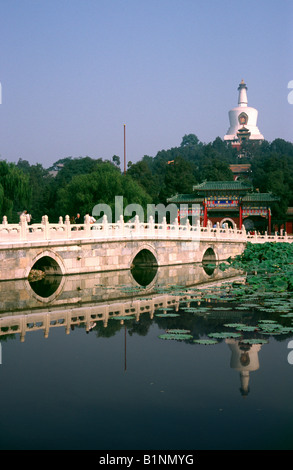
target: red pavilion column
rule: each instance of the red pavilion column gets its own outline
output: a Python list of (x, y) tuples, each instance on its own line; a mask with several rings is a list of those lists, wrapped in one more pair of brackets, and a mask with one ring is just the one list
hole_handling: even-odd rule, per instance
[(203, 226), (206, 227), (207, 227), (207, 204), (205, 199), (203, 203), (204, 209), (204, 215)]
[(271, 211), (269, 207), (268, 212), (268, 233), (270, 236), (271, 232)]
[(243, 209), (241, 203), (239, 206), (239, 229), (241, 230), (243, 222)]

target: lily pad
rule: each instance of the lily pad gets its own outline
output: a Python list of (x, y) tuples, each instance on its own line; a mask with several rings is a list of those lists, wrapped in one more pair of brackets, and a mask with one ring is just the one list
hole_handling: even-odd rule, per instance
[(163, 314), (156, 314), (155, 316), (163, 318), (172, 317), (177, 317), (180, 315), (178, 314), (167, 313)]
[(188, 334), (181, 334), (175, 333), (177, 334), (171, 334), (167, 333), (165, 334), (159, 335), (160, 340), (161, 339), (168, 340), (188, 340), (193, 338), (193, 336)]
[(207, 345), (211, 345), (218, 344), (218, 341), (210, 339), (202, 339), (200, 340), (194, 340), (193, 342), (198, 344)]
[(166, 333), (169, 334), (189, 334), (190, 332), (190, 330), (180, 329), (170, 329), (166, 330)]
[(239, 331), (249, 332), (257, 330), (257, 327), (255, 326), (250, 326), (245, 325), (235, 328)]
[(207, 335), (211, 338), (223, 339), (230, 338), (237, 338), (241, 337), (241, 334), (235, 333), (224, 332), (221, 332), (217, 333), (211, 333)]

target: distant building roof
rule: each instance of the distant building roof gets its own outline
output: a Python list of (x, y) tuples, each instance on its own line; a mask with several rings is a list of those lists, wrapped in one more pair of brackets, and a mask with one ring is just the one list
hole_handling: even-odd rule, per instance
[(196, 192), (220, 191), (247, 191), (252, 190), (252, 184), (246, 181), (204, 181), (204, 182), (198, 185), (193, 186), (193, 190)]
[(242, 199), (242, 202), (250, 202), (248, 203), (255, 202), (274, 202), (279, 201), (279, 198), (275, 196), (274, 196), (270, 193), (265, 193), (255, 192), (253, 193), (249, 193), (245, 195)]
[(196, 197), (196, 195), (194, 194), (177, 194), (167, 199), (167, 202), (170, 203), (178, 203), (182, 204), (187, 203), (199, 204), (202, 203), (203, 199), (203, 197)]

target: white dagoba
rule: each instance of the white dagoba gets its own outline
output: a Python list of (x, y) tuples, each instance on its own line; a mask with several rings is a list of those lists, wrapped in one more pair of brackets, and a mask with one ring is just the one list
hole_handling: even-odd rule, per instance
[(254, 108), (248, 107), (247, 92), (247, 87), (243, 80), (242, 80), (238, 88), (239, 94), (238, 102), (238, 106), (234, 108), (229, 111), (229, 116), (230, 126), (228, 130), (226, 135), (224, 136), (224, 140), (236, 143), (240, 143), (244, 140), (257, 140), (259, 141), (264, 140), (264, 136), (260, 132), (257, 126), (258, 111)]

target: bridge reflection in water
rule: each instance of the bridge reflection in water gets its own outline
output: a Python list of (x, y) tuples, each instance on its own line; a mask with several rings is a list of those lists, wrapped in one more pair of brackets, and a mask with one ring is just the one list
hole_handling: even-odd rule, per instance
[[(38, 281), (30, 282), (26, 280), (0, 282), (0, 342), (3, 337), (19, 335), (20, 341), (24, 343), (27, 333), (43, 331), (45, 339), (49, 337), (50, 330), (57, 328), (64, 328), (66, 335), (77, 327), (83, 327), (87, 332), (98, 327), (108, 328), (109, 319), (120, 319), (119, 325), (123, 325), (126, 317), (135, 317), (135, 323), (139, 322), (142, 315), (153, 321), (155, 313), (159, 309), (167, 312), (171, 307), (174, 313), (179, 311), (181, 305), (190, 306), (192, 302), (197, 302), (198, 296), (194, 287), (208, 289), (212, 292), (224, 282), (231, 281), (243, 282), (246, 276), (234, 270), (222, 271), (208, 260), (206, 264), (200, 265), (187, 265), (159, 268), (140, 268), (134, 267), (132, 271), (108, 272), (77, 276), (50, 276)], [(238, 340), (226, 340), (227, 344), (231, 350), (231, 367), (240, 372), (241, 388), (241, 394), (247, 395), (249, 387), (249, 372), (259, 369), (258, 354), (261, 345), (246, 347), (246, 357), (249, 353), (253, 359), (249, 364), (243, 365), (241, 361), (243, 353)], [(126, 343), (126, 326), (125, 328), (125, 345)], [(219, 311), (217, 321), (221, 315)]]
[[(229, 270), (222, 273), (216, 265), (214, 268), (194, 264), (168, 267), (144, 268), (135, 268), (131, 270), (97, 273), (78, 276), (50, 276), (39, 281), (31, 282), (27, 280), (9, 281), (0, 282), (0, 335), (14, 333), (19, 333), (23, 342), (26, 332), (43, 329), (46, 338), (51, 327), (64, 326), (68, 334), (72, 325), (83, 324), (88, 331), (92, 322), (102, 322), (105, 328), (110, 317), (115, 316), (135, 315), (138, 322), (141, 313), (146, 312), (152, 318), (156, 309), (173, 305), (177, 309), (182, 300), (192, 300), (195, 294), (188, 293), (188, 288), (194, 286), (205, 287), (214, 285), (232, 277), (239, 276), (239, 272)], [(177, 294), (167, 290), (161, 291), (171, 286), (181, 286), (183, 292)]]

